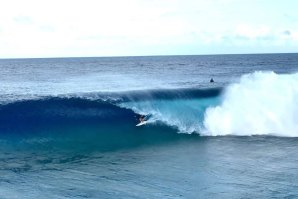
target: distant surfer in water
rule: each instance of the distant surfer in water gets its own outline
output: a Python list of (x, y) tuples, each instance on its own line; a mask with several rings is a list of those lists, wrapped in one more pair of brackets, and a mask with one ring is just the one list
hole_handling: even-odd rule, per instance
[(212, 77), (210, 80), (210, 83), (214, 83), (214, 81)]

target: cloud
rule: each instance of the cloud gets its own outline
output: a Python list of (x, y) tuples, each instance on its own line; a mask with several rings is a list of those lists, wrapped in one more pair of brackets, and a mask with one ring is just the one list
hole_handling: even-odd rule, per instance
[(288, 20), (295, 23), (298, 22), (298, 18), (297, 15), (285, 14), (284, 13), (284, 17)]
[(282, 32), (283, 35), (290, 36), (291, 35), (291, 31), (287, 30), (286, 30)]
[(235, 34), (241, 37), (244, 37), (249, 39), (264, 38), (270, 35), (270, 29), (268, 27), (264, 26), (256, 27), (250, 26), (246, 24), (241, 24), (236, 27)]
[(27, 25), (33, 24), (33, 21), (31, 17), (27, 16), (17, 16), (12, 19), (17, 23)]
[(280, 35), (281, 37), (282, 38), (286, 40), (294, 41), (294, 42), (298, 41), (298, 31), (292, 30), (284, 30), (286, 31), (282, 31)]

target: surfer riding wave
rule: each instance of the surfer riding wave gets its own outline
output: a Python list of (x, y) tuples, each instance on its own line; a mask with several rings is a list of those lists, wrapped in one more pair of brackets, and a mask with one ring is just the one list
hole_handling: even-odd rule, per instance
[(148, 120), (151, 115), (151, 114), (147, 115), (140, 115), (139, 119), (139, 123), (135, 126), (140, 126), (146, 124)]

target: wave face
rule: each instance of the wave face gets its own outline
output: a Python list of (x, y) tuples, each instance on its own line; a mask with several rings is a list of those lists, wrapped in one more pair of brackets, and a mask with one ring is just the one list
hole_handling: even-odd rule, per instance
[(202, 121), (206, 108), (211, 105), (217, 103), (218, 97), (221, 93), (221, 89), (207, 89), (203, 90), (197, 89), (181, 89), (179, 90), (170, 90), (166, 91), (150, 92), (146, 97), (139, 98), (131, 97), (130, 100), (120, 103), (120, 106), (134, 111), (136, 113), (142, 115), (150, 115), (148, 122), (150, 124), (163, 124), (172, 127), (176, 129), (181, 133), (189, 133), (200, 132), (202, 128)]
[(165, 126), (153, 126), (149, 128), (137, 128), (136, 126), (138, 115), (131, 110), (119, 107), (119, 105), (99, 99), (93, 100), (78, 98), (62, 98), (53, 97), (42, 99), (21, 101), (0, 106), (0, 142), (9, 148), (17, 145), (17, 147), (42, 150), (55, 150), (61, 148), (65, 150), (91, 151), (98, 150), (102, 151), (133, 147), (147, 144), (151, 144), (179, 139), (179, 137), (174, 130)]
[(177, 129), (179, 133), (188, 133), (188, 134), (201, 132), (203, 128), (202, 122), (206, 108), (217, 102), (219, 98), (213, 97), (215, 98), (190, 99), (161, 100), (157, 99), (148, 101), (136, 102), (131, 102), (121, 103), (121, 106), (130, 109), (139, 114), (144, 115), (150, 115), (148, 123), (153, 125), (158, 124), (163, 124)]
[(224, 92), (222, 102), (220, 105), (213, 107), (209, 107), (206, 111), (204, 121), (205, 130), (200, 134), (213, 136), (220, 135), (268, 135), (292, 137), (298, 137), (298, 74), (287, 74), (279, 75), (272, 72), (256, 72), (252, 74), (244, 75), (238, 83), (230, 85)]
[[(58, 97), (50, 97), (19, 101), (0, 105), (0, 140), (12, 141), (11, 146), (17, 143), (29, 148), (44, 148), (53, 150), (58, 147), (74, 150), (110, 150), (138, 146), (145, 144), (152, 144), (180, 139), (182, 135), (176, 132), (187, 133), (199, 132), (202, 127), (201, 123), (205, 109), (209, 106), (211, 101), (218, 98), (222, 89), (208, 89), (204, 90), (196, 89), (174, 89), (164, 90), (149, 90), (111, 93), (92, 93), (72, 95), (66, 95)], [(136, 127), (140, 114), (150, 114), (151, 116), (148, 121), (148, 125)], [(21, 142), (14, 142), (18, 140)]]
[(69, 124), (90, 124), (94, 123), (108, 126), (112, 129), (117, 125), (122, 125), (122, 124), (134, 126), (138, 122), (137, 119), (140, 114), (148, 114), (152, 115), (149, 123), (156, 123), (160, 122), (168, 125), (177, 127), (182, 132), (189, 132), (198, 131), (198, 117), (202, 119), (204, 111), (210, 104), (209, 99), (220, 95), (221, 89), (208, 89), (204, 90), (194, 89), (174, 89), (169, 90), (153, 90), (116, 93), (91, 93), (77, 96), (73, 95), (58, 97), (51, 97), (33, 100), (27, 100), (6, 104), (0, 106), (0, 131), (13, 130), (18, 131), (21, 129), (33, 129), (37, 127), (53, 126)]
[(46, 98), (44, 99), (21, 101), (0, 106), (0, 130), (4, 131), (6, 130), (10, 130), (30, 129), (43, 126), (45, 127), (53, 125), (63, 125), (69, 123), (84, 123), (88, 124), (97, 123), (107, 123), (117, 121), (125, 123), (129, 122), (129, 118), (133, 118), (135, 114), (131, 111), (120, 108), (114, 105), (101, 100), (93, 101), (77, 98), (59, 98), (56, 97), (52, 98)]

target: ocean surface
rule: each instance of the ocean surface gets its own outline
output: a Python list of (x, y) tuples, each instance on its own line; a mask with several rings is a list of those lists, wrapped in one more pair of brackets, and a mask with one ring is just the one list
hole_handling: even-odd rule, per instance
[[(298, 54), (259, 54), (253, 55), (156, 56), (149, 57), (75, 58), (21, 59), (0, 59), (0, 198), (169, 198), (298, 198)], [(150, 115), (146, 125), (135, 127), (141, 115)], [(212, 77), (214, 82), (210, 83)]]

